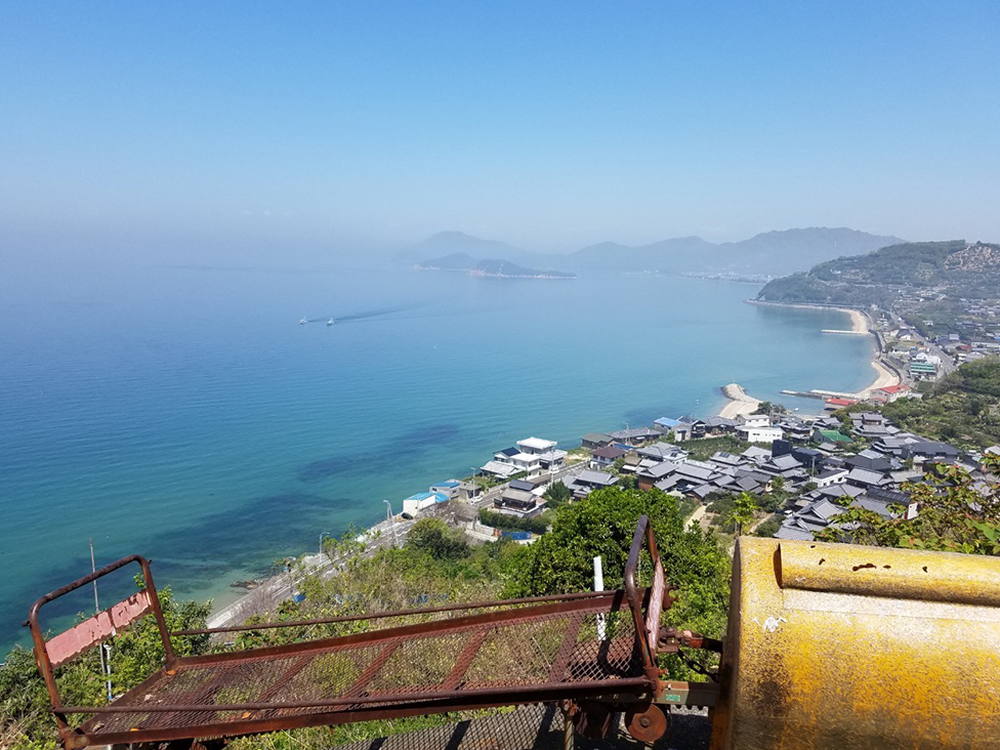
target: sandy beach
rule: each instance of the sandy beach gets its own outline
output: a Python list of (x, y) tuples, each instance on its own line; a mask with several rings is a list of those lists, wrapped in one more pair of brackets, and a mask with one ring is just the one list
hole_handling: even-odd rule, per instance
[(785, 303), (756, 300), (745, 300), (750, 304), (798, 309), (823, 310), (834, 310), (850, 315), (851, 327), (847, 332), (855, 334), (866, 334), (871, 333), (870, 321), (867, 315), (858, 309), (806, 303)]
[(726, 418), (734, 419), (739, 416), (744, 415), (751, 414), (756, 411), (761, 401), (750, 396), (746, 392), (740, 384), (732, 383), (722, 387), (722, 392), (729, 400), (719, 411), (718, 416)]
[(865, 397), (869, 395), (871, 391), (882, 388), (901, 384), (901, 380), (895, 372), (882, 363), (878, 357), (871, 361), (872, 366), (878, 374), (875, 381), (866, 388), (858, 393), (859, 396)]
[[(851, 330), (837, 331), (825, 331), (833, 333), (848, 333), (861, 335), (873, 333), (871, 321), (867, 314), (858, 309), (805, 303), (783, 303), (748, 300), (752, 304), (766, 305), (802, 309), (825, 310), (835, 310), (849, 315), (851, 323)], [(901, 378), (881, 361), (881, 354), (877, 349), (870, 363), (876, 374), (875, 380), (865, 388), (853, 394), (844, 393), (839, 395), (862, 399), (869, 397), (872, 391), (886, 387), (901, 384)]]

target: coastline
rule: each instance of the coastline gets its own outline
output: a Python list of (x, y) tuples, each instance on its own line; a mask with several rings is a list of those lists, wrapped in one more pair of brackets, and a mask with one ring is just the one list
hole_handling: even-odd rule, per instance
[[(339, 565), (321, 555), (307, 553), (302, 559), (302, 569), (291, 580), (287, 574), (279, 574), (260, 580), (258, 586), (217, 608), (213, 607), (208, 619), (209, 627), (221, 627), (241, 622), (251, 615), (267, 611), (273, 604), (270, 599), (291, 596), (299, 579), (307, 573), (318, 573), (325, 577), (339, 572)], [(744, 387), (737, 383), (729, 383), (719, 389), (728, 401), (716, 412), (719, 417), (734, 419), (754, 413), (762, 401), (748, 394)], [(844, 333), (868, 334), (872, 332), (870, 318), (860, 310), (819, 305), (770, 303), (764, 303), (748, 300), (753, 303), (795, 308), (836, 310), (849, 315), (851, 322), (851, 330)], [(388, 531), (399, 522), (394, 518), (390, 521), (382, 521), (365, 531), (357, 538), (368, 546), (367, 554), (371, 554), (388, 542)], [(875, 357), (869, 362), (877, 373), (876, 381), (855, 395), (860, 398), (874, 389), (899, 382), (899, 378), (880, 361), (880, 352), (877, 346)]]
[(843, 333), (862, 334), (868, 334), (872, 333), (871, 321), (868, 315), (860, 309), (815, 303), (786, 303), (752, 299), (746, 299), (747, 304), (798, 309), (821, 310), (832, 310), (848, 314), (851, 322), (851, 329)]
[(747, 299), (748, 304), (799, 309), (822, 310), (834, 310), (848, 315), (851, 323), (851, 330), (837, 331), (827, 329), (823, 332), (862, 335), (872, 335), (876, 338), (875, 348), (870, 363), (876, 374), (874, 380), (867, 386), (853, 393), (839, 394), (860, 399), (868, 398), (872, 392), (881, 388), (902, 384), (902, 379), (896, 371), (885, 364), (882, 359), (881, 342), (868, 314), (860, 309), (814, 303), (786, 303)]
[(734, 419), (739, 416), (751, 414), (755, 412), (762, 401), (749, 395), (741, 385), (734, 383), (730, 383), (720, 389), (729, 401), (718, 411), (718, 416), (725, 418)]

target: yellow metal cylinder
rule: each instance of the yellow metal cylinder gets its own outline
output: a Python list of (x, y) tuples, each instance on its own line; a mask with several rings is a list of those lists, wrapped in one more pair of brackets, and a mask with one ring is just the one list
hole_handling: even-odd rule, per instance
[(736, 550), (728, 634), (722, 668), (723, 693), (714, 717), (713, 750), (778, 748), (800, 750), (872, 748), (1000, 748), (1000, 559), (994, 557), (741, 537)]

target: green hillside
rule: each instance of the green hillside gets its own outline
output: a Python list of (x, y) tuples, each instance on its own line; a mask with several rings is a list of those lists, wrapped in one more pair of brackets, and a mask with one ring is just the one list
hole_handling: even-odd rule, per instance
[(758, 299), (776, 302), (809, 302), (864, 306), (871, 304), (888, 306), (899, 297), (915, 290), (925, 290), (963, 297), (993, 297), (1000, 286), (1000, 246), (981, 243), (970, 244), (963, 240), (941, 242), (907, 243), (888, 246), (863, 256), (843, 257), (817, 265), (807, 272), (795, 274), (771, 281), (759, 292)]
[(901, 399), (883, 407), (882, 412), (900, 427), (927, 437), (948, 441), (963, 447), (980, 448), (1000, 444), (1000, 358), (991, 357), (965, 364), (933, 386), (923, 399)]

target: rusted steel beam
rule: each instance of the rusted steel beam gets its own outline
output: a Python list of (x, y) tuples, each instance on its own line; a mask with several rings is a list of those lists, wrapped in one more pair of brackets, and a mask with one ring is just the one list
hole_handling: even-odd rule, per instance
[(438, 613), (452, 611), (460, 611), (513, 605), (563, 601), (573, 601), (598, 597), (606, 592), (586, 592), (505, 600), (484, 601), (465, 604), (446, 605), (428, 608), (417, 608), (365, 614), (280, 622), (265, 623), (253, 625), (240, 625), (211, 628), (171, 631), (172, 636), (184, 636), (231, 632), (251, 631), (269, 629), (382, 619), (430, 613)]
[(598, 688), (613, 691), (629, 687), (650, 687), (652, 683), (645, 677), (598, 680), (570, 682), (550, 682), (527, 685), (504, 686), (450, 691), (433, 690), (395, 694), (385, 694), (362, 696), (350, 696), (331, 699), (268, 703), (162, 705), (141, 705), (125, 706), (113, 704), (102, 706), (63, 706), (64, 713), (134, 713), (203, 712), (208, 713), (220, 711), (250, 711), (270, 709), (285, 709), (331, 707), (355, 704), (401, 702), (458, 698), (465, 699), (477, 696), (492, 696), (503, 695), (515, 697), (553, 690), (584, 690)]
[[(380, 653), (362, 672), (359, 676), (343, 693), (343, 697), (354, 696), (361, 696), (365, 688), (397, 650), (404, 644), (401, 640), (396, 642), (388, 644)], [(355, 704), (360, 701), (354, 701)]]
[[(150, 562), (140, 555), (132, 555), (122, 558), (46, 594), (34, 602), (24, 623), (30, 630), (33, 642), (35, 660), (49, 695), (58, 732), (65, 743), (78, 734), (70, 728), (61, 709), (61, 698), (54, 674), (54, 665), (79, 654), (65, 655), (63, 659), (54, 661), (50, 655), (40, 621), (40, 610), (48, 603), (133, 563), (138, 563), (142, 572), (145, 585), (144, 595), (148, 600), (137, 615), (134, 610), (122, 613), (124, 618), (117, 621), (117, 627), (125, 627), (140, 616), (151, 611), (155, 618), (160, 635), (167, 667), (172, 666), (176, 659), (150, 568)], [(111, 634), (104, 633), (102, 637), (86, 646), (83, 651)], [(149, 682), (152, 677), (143, 682)]]
[(475, 657), (486, 638), (492, 632), (492, 628), (483, 628), (470, 634), (451, 671), (439, 688), (446, 691), (452, 691), (457, 689)]
[(116, 634), (118, 630), (123, 629), (137, 619), (152, 611), (150, 596), (147, 591), (140, 591), (49, 639), (45, 643), (45, 648), (52, 666), (56, 667), (72, 659), (98, 643)]
[[(187, 739), (194, 737), (235, 737), (303, 727), (332, 725), (491, 707), (553, 701), (567, 698), (649, 693), (653, 688), (645, 677), (606, 681), (595, 681), (532, 686), (520, 688), (494, 688), (456, 692), (451, 699), (423, 699), (417, 694), (409, 694), (411, 701), (397, 706), (374, 706), (341, 711), (308, 713), (264, 719), (243, 719), (229, 722), (219, 721), (192, 726), (110, 733), (92, 733), (77, 735), (66, 745), (70, 748), (80, 748), (101, 744), (109, 745)], [(231, 710), (225, 706), (219, 706), (215, 710)], [(373, 701), (385, 701), (383, 697)]]
[(644, 543), (648, 546), (655, 567), (659, 562), (658, 553), (648, 517), (644, 515), (639, 518), (633, 537), (624, 572), (624, 582), (626, 594), (633, 616), (636, 640), (642, 657), (645, 673), (654, 680), (658, 672), (655, 660), (655, 641), (651, 644), (646, 634), (646, 619), (643, 613), (643, 601), (645, 592), (638, 587), (636, 578), (641, 554)]
[(681, 705), (701, 707), (714, 707), (720, 695), (720, 687), (718, 683), (710, 682), (692, 682), (673, 680), (664, 680), (659, 682), (653, 700), (657, 703), (672, 705)]
[(562, 641), (551, 666), (548, 677), (550, 681), (561, 681), (562, 677), (565, 673), (573, 653), (577, 644), (577, 638), (580, 630), (583, 624), (583, 618), (577, 618), (567, 629)]
[(424, 623), (406, 625), (366, 632), (279, 646), (265, 647), (234, 653), (224, 653), (182, 658), (176, 664), (177, 669), (223, 663), (240, 663), (310, 653), (326, 652), (375, 643), (391, 638), (408, 638), (437, 635), (469, 629), (482, 625), (498, 625), (504, 623), (527, 622), (538, 619), (546, 619), (554, 615), (574, 613), (609, 612), (620, 596), (620, 592), (606, 591), (586, 599), (563, 601), (501, 612), (487, 613)]
[(263, 702), (270, 701), (273, 697), (307, 666), (312, 662), (313, 656), (307, 655), (298, 659), (266, 690), (258, 697), (257, 702)]

